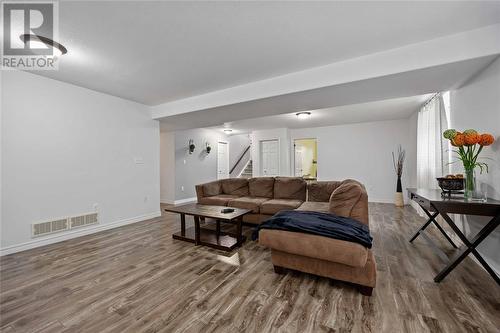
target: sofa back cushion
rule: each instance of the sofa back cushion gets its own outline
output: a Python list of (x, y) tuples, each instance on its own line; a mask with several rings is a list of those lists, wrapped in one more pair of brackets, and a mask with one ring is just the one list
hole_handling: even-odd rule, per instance
[(308, 191), (308, 195), (307, 200), (313, 202), (329, 202), (331, 195), (335, 189), (341, 185), (341, 181), (320, 181), (316, 182), (312, 182), (307, 185)]
[(222, 193), (221, 181), (214, 181), (208, 183), (202, 184), (203, 196), (212, 196), (217, 195)]
[(256, 178), (251, 178), (248, 180), (249, 188), (249, 195), (253, 197), (258, 197), (273, 198), (274, 192), (274, 185), (275, 181), (274, 177), (260, 177)]
[(240, 196), (247, 196), (249, 192), (248, 189), (248, 180), (244, 178), (228, 178), (230, 179), (225, 179), (221, 180), (222, 188), (222, 193), (225, 194)]
[(293, 199), (305, 201), (306, 199), (306, 182), (302, 178), (296, 177), (275, 177), (274, 190), (274, 199)]
[(347, 179), (340, 184), (332, 193), (330, 199), (330, 207), (329, 211), (334, 214), (345, 217), (349, 217), (367, 225), (369, 224), (368, 217), (368, 197), (364, 186), (360, 183), (351, 179)]

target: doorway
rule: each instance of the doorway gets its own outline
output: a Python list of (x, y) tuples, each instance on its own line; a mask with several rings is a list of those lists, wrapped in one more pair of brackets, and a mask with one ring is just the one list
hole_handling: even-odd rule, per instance
[(260, 170), (262, 176), (278, 176), (280, 171), (279, 168), (280, 161), (279, 152), (279, 140), (275, 139), (273, 140), (266, 140), (260, 141), (260, 148), (261, 154), (260, 158), (261, 164)]
[(228, 143), (226, 142), (218, 142), (217, 151), (217, 179), (224, 179), (229, 178), (229, 164)]
[(302, 177), (306, 180), (317, 180), (317, 139), (313, 138), (309, 138), (307, 139), (298, 139), (294, 140), (294, 155), (294, 175), (297, 177)]

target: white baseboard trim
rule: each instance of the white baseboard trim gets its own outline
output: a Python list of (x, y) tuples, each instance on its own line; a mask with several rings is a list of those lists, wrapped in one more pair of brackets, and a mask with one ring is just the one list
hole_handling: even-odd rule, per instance
[(394, 200), (390, 199), (392, 200), (386, 199), (375, 199), (369, 198), (369, 202), (376, 203), (394, 203)]
[(160, 197), (160, 203), (165, 204), (173, 204), (171, 205), (175, 204), (175, 201), (174, 200), (166, 199), (161, 199)]
[(174, 201), (174, 205), (184, 204), (188, 203), (197, 202), (197, 197), (191, 197), (193, 198), (189, 198), (177, 200)]
[(0, 256), (2, 256), (27, 250), (34, 248), (52, 244), (71, 239), (107, 230), (143, 221), (161, 216), (161, 211), (156, 211), (156, 212), (120, 220), (114, 222), (96, 225), (52, 235), (42, 238), (36, 239), (23, 243), (0, 248)]
[[(394, 199), (373, 199), (369, 198), (369, 202), (374, 203), (379, 203), (394, 204)], [(404, 204), (407, 205), (411, 204), (410, 203), (410, 201), (405, 198), (404, 200)]]

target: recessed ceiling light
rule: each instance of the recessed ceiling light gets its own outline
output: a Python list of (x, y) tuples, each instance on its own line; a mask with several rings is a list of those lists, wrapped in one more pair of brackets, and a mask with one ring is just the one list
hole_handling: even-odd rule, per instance
[(232, 129), (224, 129), (224, 132), (227, 133), (231, 133), (232, 131)]
[(300, 120), (308, 119), (311, 115), (311, 112), (303, 111), (304, 112), (300, 112), (296, 113), (297, 118)]
[(67, 53), (67, 49), (61, 44), (49, 38), (38, 35), (32, 34), (21, 34), (20, 38), (25, 44), (29, 43), (31, 48), (52, 48), (53, 52), (53, 56), (56, 57), (63, 55)]

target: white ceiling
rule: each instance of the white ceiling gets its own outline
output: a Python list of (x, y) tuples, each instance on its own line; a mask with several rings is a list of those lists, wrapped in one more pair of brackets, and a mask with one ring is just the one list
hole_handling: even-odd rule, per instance
[(70, 50), (61, 59), (59, 71), (42, 71), (38, 74), (150, 105), (154, 105), (346, 59), (389, 49), (500, 22), (500, 2), (405, 2), (176, 2), (60, 1), (60, 41)]
[[(441, 91), (456, 89), (473, 76), (494, 61), (497, 55), (489, 56), (421, 69), (330, 86), (287, 94), (216, 107), (164, 117), (160, 119), (160, 131), (171, 131), (207, 127), (218, 127), (225, 123), (232, 122), (236, 124), (243, 120), (252, 125), (241, 127), (245, 129), (255, 129), (260, 126), (259, 121), (270, 119), (282, 119), (269, 117), (271, 116), (309, 110), (328, 109), (334, 110), (340, 107), (346, 107), (340, 117), (334, 119), (340, 123), (352, 122), (354, 118), (359, 122), (378, 120), (368, 112), (359, 112), (349, 116), (345, 110), (359, 111), (363, 107), (376, 113), (378, 118), (392, 117), (396, 112), (396, 108), (389, 109), (371, 108), (372, 102), (392, 100), (395, 104), (390, 105), (401, 107), (402, 116), (397, 118), (405, 117), (409, 104), (399, 104), (398, 99), (404, 98), (400, 101), (412, 101), (412, 96), (419, 96)], [(348, 105), (356, 105), (352, 110)], [(418, 109), (417, 104), (412, 111)], [(259, 118), (256, 122), (253, 118)], [(405, 100), (406, 96), (411, 99)], [(382, 114), (387, 111), (387, 115)]]
[(250, 132), (254, 130), (281, 128), (305, 128), (327, 126), (364, 122), (390, 120), (408, 118), (432, 96), (432, 93), (423, 95), (364, 103), (316, 110), (311, 110), (311, 116), (307, 119), (302, 120), (298, 119), (295, 112), (286, 114), (242, 120), (226, 124), (226, 126), (218, 126), (213, 128), (222, 130), (226, 128), (234, 129), (231, 135)]

